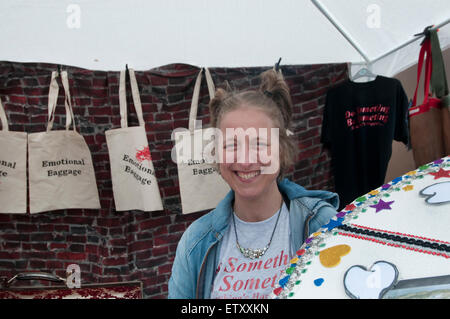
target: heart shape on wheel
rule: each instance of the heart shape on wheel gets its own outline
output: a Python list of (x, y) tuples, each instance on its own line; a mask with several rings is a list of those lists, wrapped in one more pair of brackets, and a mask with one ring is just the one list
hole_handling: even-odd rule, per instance
[(319, 259), (322, 265), (325, 267), (329, 268), (337, 266), (340, 262), (342, 257), (346, 255), (350, 252), (351, 248), (349, 245), (348, 245), (342, 244), (344, 245), (338, 245), (325, 249), (320, 252)]
[(429, 204), (440, 204), (449, 203), (450, 201), (450, 182), (444, 182), (440, 183), (437, 183), (429, 186), (425, 188), (420, 191), (420, 195), (425, 196), (427, 197), (425, 201)]
[(396, 284), (398, 276), (398, 271), (395, 265), (385, 261), (377, 261), (368, 269), (359, 265), (351, 266), (346, 272), (344, 276), (344, 285), (346, 294), (350, 297), (356, 299), (381, 299), (384, 294)]

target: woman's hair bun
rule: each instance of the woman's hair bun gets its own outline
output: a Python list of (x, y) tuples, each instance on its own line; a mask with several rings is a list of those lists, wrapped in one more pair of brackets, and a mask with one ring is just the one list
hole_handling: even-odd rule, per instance
[(277, 104), (282, 114), (285, 124), (287, 128), (290, 124), (292, 116), (292, 101), (290, 95), (290, 90), (281, 73), (274, 70), (275, 69), (271, 69), (264, 72), (260, 75), (261, 82), (259, 90), (267, 97), (273, 100)]
[(218, 117), (221, 106), (223, 102), (227, 97), (229, 93), (225, 90), (221, 88), (219, 88), (215, 90), (214, 98), (211, 99), (209, 103), (210, 119), (212, 127), (216, 127)]

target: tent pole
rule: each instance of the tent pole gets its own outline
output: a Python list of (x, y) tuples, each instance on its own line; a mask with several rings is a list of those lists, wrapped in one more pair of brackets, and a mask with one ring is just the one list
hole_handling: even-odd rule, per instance
[[(372, 63), (376, 62), (393, 53), (397, 51), (422, 38), (425, 35), (420, 35), (422, 36), (416, 36), (416, 37), (393, 49), (389, 51), (370, 61), (370, 63)], [(450, 19), (447, 19), (447, 20), (431, 28), (431, 30), (436, 29), (438, 29), (450, 23)]]
[(333, 17), (330, 13), (319, 1), (320, 0), (311, 0), (312, 2), (321, 12), (333, 25), (344, 37), (358, 52), (366, 62), (364, 63), (366, 64), (370, 64), (371, 62), (367, 55), (360, 47), (356, 42), (349, 34)]

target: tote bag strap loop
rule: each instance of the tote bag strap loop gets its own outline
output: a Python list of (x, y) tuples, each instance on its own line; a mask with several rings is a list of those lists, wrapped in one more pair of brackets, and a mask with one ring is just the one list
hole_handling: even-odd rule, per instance
[[(119, 101), (121, 120), (121, 128), (128, 128), (128, 122), (127, 118), (128, 116), (127, 112), (126, 89), (126, 71), (122, 70), (120, 73), (119, 92)], [(133, 101), (138, 119), (139, 122), (139, 126), (145, 126), (145, 122), (144, 122), (141, 102), (137, 83), (134, 70), (132, 69), (128, 69), (128, 73), (130, 77), (130, 83)]]
[(430, 40), (429, 40), (423, 45), (426, 45), (426, 54), (425, 69), (425, 73), (424, 94), (424, 100), (423, 104), (424, 104), (428, 101), (429, 97), (430, 89), (431, 85), (432, 65), (431, 44)]
[(48, 103), (48, 115), (47, 132), (51, 130), (52, 130), (54, 119), (54, 114), (57, 102), (59, 91), (59, 86), (57, 82), (58, 73), (57, 71), (53, 71), (51, 75), (51, 79), (49, 88)]
[[(59, 93), (59, 86), (57, 82), (57, 78), (59, 75), (57, 71), (53, 71), (52, 73), (49, 91), (48, 104), (48, 117), (47, 132), (52, 130), (55, 116), (55, 112)], [(70, 91), (69, 88), (67, 71), (63, 71), (61, 74), (61, 79), (65, 93), (65, 100), (66, 122), (65, 127), (67, 131), (74, 120), (74, 116), (71, 101)], [(75, 122), (73, 122), (73, 130), (76, 131)]]
[(196, 78), (191, 105), (189, 119), (189, 130), (192, 134), (193, 133), (195, 129), (195, 122), (197, 117), (198, 103), (199, 97), (202, 78), (203, 69), (202, 67)]
[[(426, 71), (425, 72), (424, 95), (424, 100), (422, 104), (426, 103), (428, 99), (429, 85), (429, 79), (427, 83), (427, 77), (432, 75), (428, 74), (429, 68), (429, 64), (431, 61), (431, 57), (429, 49), (429, 39), (426, 39), (422, 45), (420, 50), (418, 62), (417, 79), (416, 83), (416, 87), (413, 99), (413, 103), (412, 105), (413, 107), (417, 106), (417, 96), (420, 80), (422, 70), (424, 62), (425, 54), (426, 53), (425, 67)], [(428, 90), (427, 90), (427, 86), (428, 86)]]
[(62, 82), (65, 93), (65, 98), (66, 118), (66, 130), (68, 130), (70, 126), (70, 124), (73, 124), (73, 130), (76, 131), (76, 126), (71, 99), (69, 84), (67, 71), (62, 71), (61, 76)]
[(139, 90), (136, 78), (134, 69), (129, 68), (129, 72), (131, 89), (133, 101), (135, 108), (139, 124), (139, 126), (145, 126), (145, 123), (143, 117), (142, 106), (140, 98)]
[(212, 77), (208, 68), (205, 68), (205, 76), (208, 88), (208, 92), (209, 92), (210, 99), (213, 99), (215, 95), (215, 88), (214, 83)]
[(2, 127), (2, 131), (7, 131), (9, 130), (7, 117), (1, 101), (0, 99), (0, 120)]
[(119, 87), (119, 104), (120, 108), (121, 124), (121, 128), (125, 128), (128, 127), (127, 114), (126, 90), (126, 75), (125, 70), (121, 70), (120, 72)]
[(190, 113), (189, 118), (189, 132), (193, 133), (195, 129), (195, 124), (197, 116), (198, 108), (198, 104), (200, 92), (202, 77), (202, 73), (205, 72), (205, 76), (206, 80), (210, 99), (214, 98), (215, 94), (215, 86), (208, 68), (201, 68), (201, 69), (196, 78), (191, 105)]

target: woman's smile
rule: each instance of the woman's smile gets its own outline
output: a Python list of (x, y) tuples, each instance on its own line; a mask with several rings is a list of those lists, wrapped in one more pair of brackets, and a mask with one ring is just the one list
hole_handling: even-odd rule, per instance
[(261, 173), (261, 171), (259, 170), (255, 170), (253, 171), (234, 171), (235, 174), (241, 182), (246, 183), (250, 183), (256, 180), (257, 178)]

